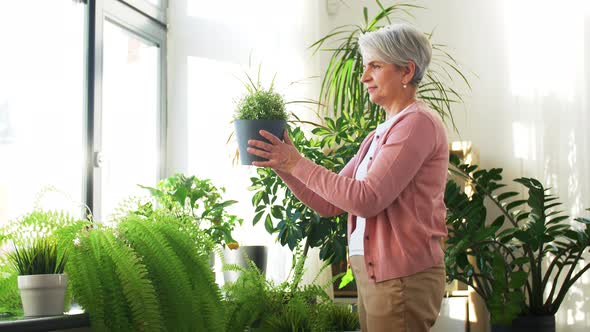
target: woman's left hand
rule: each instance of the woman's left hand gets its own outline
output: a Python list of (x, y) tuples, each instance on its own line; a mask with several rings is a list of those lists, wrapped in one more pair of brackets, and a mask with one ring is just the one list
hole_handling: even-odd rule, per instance
[(297, 163), (302, 157), (297, 149), (293, 144), (286, 129), (284, 133), (284, 142), (269, 132), (261, 130), (260, 135), (267, 139), (270, 143), (257, 140), (249, 140), (248, 144), (253, 147), (248, 147), (247, 151), (252, 154), (269, 160), (267, 161), (257, 161), (252, 163), (253, 166), (268, 167), (290, 174)]

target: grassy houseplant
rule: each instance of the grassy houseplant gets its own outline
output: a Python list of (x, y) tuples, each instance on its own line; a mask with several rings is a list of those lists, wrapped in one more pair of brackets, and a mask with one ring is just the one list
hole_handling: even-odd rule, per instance
[[(520, 178), (513, 180), (527, 190), (527, 199), (520, 199), (517, 192), (504, 189), (506, 185), (501, 183), (501, 169), (478, 170), (476, 166), (458, 164), (458, 160), (452, 160), (452, 172), (467, 180), (475, 188), (470, 198), (462, 192), (457, 184), (448, 182), (444, 200), (448, 209), (449, 237), (445, 260), (448, 275), (451, 280), (456, 279), (469, 285), (483, 298), (490, 313), (492, 325), (511, 326), (514, 331), (555, 331), (555, 315), (571, 287), (590, 267), (590, 263), (582, 263), (582, 254), (590, 248), (590, 219), (575, 218), (580, 228), (570, 224), (570, 218), (559, 209), (558, 197), (552, 195), (538, 180), (531, 178)], [(496, 211), (497, 217), (492, 216)]]
[(67, 277), (64, 273), (67, 255), (58, 251), (56, 242), (46, 238), (36, 238), (29, 245), (21, 246), (15, 246), (14, 251), (8, 254), (8, 259), (14, 266), (19, 275), (18, 278), (18, 285), (22, 301), (24, 315), (33, 317), (38, 316), (49, 316), (62, 315), (64, 311), (65, 297), (67, 282)]
[[(30, 252), (32, 244), (44, 241), (58, 249), (53, 252), (58, 257), (65, 257), (73, 245), (73, 241), (78, 231), (90, 225), (88, 221), (76, 219), (63, 212), (37, 209), (0, 227), (0, 247), (9, 250), (14, 247), (18, 248), (20, 253)], [(22, 303), (18, 288), (19, 271), (10, 262), (8, 251), (0, 256), (0, 303), (1, 311), (17, 315), (22, 314)], [(66, 292), (66, 307), (68, 306), (71, 290), (71, 286), (69, 282), (68, 288)], [(65, 273), (68, 273), (66, 263)]]
[(241, 165), (251, 165), (253, 161), (264, 161), (265, 159), (251, 154), (246, 151), (249, 139), (265, 140), (259, 133), (260, 130), (265, 130), (282, 139), (288, 117), (285, 107), (285, 102), (282, 96), (274, 90), (274, 78), (268, 89), (263, 88), (260, 82), (260, 68), (255, 82), (250, 75), (246, 74), (247, 82), (243, 82), (247, 92), (240, 99), (237, 103), (234, 116), (234, 123)]
[[(308, 137), (297, 127), (290, 131), (290, 135), (295, 145), (305, 157), (335, 172), (339, 172), (358, 150), (361, 140), (386, 118), (384, 112), (378, 105), (370, 103), (368, 94), (361, 81), (363, 71), (362, 58), (357, 41), (359, 34), (376, 30), (402, 16), (407, 16), (410, 10), (420, 8), (414, 5), (399, 3), (384, 7), (380, 1), (376, 1), (380, 9), (373, 18), (369, 18), (367, 7), (363, 10), (364, 22), (356, 25), (346, 25), (337, 28), (310, 46), (316, 52), (330, 52), (330, 62), (323, 76), (320, 94), (320, 104), (326, 106), (317, 114), (322, 120), (320, 124), (297, 119), (293, 122), (298, 124), (305, 123), (312, 126), (312, 136)], [(280, 243), (293, 249), (307, 237), (305, 253), (309, 247), (319, 247), (320, 259), (338, 262), (346, 259), (346, 214), (329, 218), (323, 218), (299, 201), (272, 170), (260, 168), (251, 180), (254, 193), (252, 203), (255, 208), (254, 224), (263, 221), (266, 229), (269, 233), (277, 233)], [(469, 85), (454, 58), (445, 51), (444, 45), (433, 43), (433, 56), (431, 65), (417, 91), (418, 98), (422, 99), (446, 121), (454, 126), (451, 110), (452, 105), (461, 101), (461, 96), (453, 87), (459, 81)]]

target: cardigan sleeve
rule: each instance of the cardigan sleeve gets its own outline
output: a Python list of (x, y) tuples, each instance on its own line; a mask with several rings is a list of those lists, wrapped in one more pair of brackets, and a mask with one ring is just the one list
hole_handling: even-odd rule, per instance
[(366, 176), (362, 181), (336, 174), (306, 159), (299, 160), (292, 173), (302, 184), (320, 196), (326, 201), (343, 210), (358, 216), (369, 218), (374, 216), (381, 212), (395, 200), (414, 177), (423, 163), (432, 153), (436, 146), (436, 131), (433, 121), (427, 115), (417, 112), (409, 113), (399, 120), (386, 138), (386, 142), (377, 151), (372, 164)]
[[(280, 171), (274, 170), (299, 200), (322, 216), (325, 217), (337, 216), (345, 212), (344, 210), (329, 202), (311, 190), (303, 183), (298, 179), (292, 175)], [(339, 176), (346, 177), (352, 177), (355, 164), (358, 156), (356, 154), (344, 167), (339, 174)]]

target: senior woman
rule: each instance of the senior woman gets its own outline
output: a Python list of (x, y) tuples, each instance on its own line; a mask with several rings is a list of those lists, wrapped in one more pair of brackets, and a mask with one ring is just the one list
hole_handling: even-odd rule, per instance
[(358, 152), (338, 175), (301, 156), (285, 131), (285, 143), (266, 131), (260, 132), (270, 143), (254, 140), (249, 141), (248, 152), (269, 159), (253, 165), (273, 168), (298, 198), (321, 215), (332, 216), (348, 212), (349, 259), (358, 286), (358, 308), (362, 331), (404, 331), (413, 332), (428, 331), (438, 316), (445, 286), (445, 273), (440, 239), (446, 236), (444, 194), (448, 162), (448, 146), (445, 127), (437, 114), (416, 98), (417, 87), (424, 75), (431, 59), (431, 46), (427, 38), (415, 28), (406, 24), (395, 24), (360, 36), (359, 43), (363, 57), (364, 71), (362, 79), (372, 102), (381, 106), (386, 111), (386, 120), (364, 139)]

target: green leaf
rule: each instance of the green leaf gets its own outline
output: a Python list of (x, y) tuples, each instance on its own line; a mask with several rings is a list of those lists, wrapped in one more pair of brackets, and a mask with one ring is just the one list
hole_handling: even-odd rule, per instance
[(348, 285), (349, 284), (353, 281), (354, 281), (354, 277), (351, 269), (350, 266), (347, 270), (345, 275), (343, 276), (339, 285), (338, 288), (341, 289)]
[(262, 200), (262, 196), (266, 193), (263, 191), (259, 191), (255, 193), (252, 198), (252, 204), (253, 206), (257, 206), (259, 205), (261, 200)]
[(271, 213), (274, 218), (279, 219), (283, 219), (283, 208), (282, 206), (274, 205), (276, 206), (272, 206)]
[(515, 192), (504, 192), (506, 193), (499, 194), (496, 199), (499, 201), (502, 201), (508, 198), (519, 195), (519, 193)]
[(556, 217), (548, 221), (548, 224), (556, 224), (564, 220), (566, 220), (570, 218), (569, 216), (558, 216), (560, 217)]
[(253, 225), (256, 225), (261, 218), (265, 211), (263, 210), (262, 210), (257, 213), (256, 214), (252, 222)]
[(521, 287), (526, 283), (528, 276), (527, 272), (521, 271), (511, 272), (509, 287), (513, 289), (517, 289)]
[(266, 215), (265, 222), (265, 228), (267, 232), (271, 234), (274, 233), (275, 229), (271, 217), (270, 219), (270, 215)]
[(527, 200), (517, 200), (512, 202), (511, 202), (506, 205), (506, 210), (509, 211), (513, 209), (526, 203), (527, 203)]

